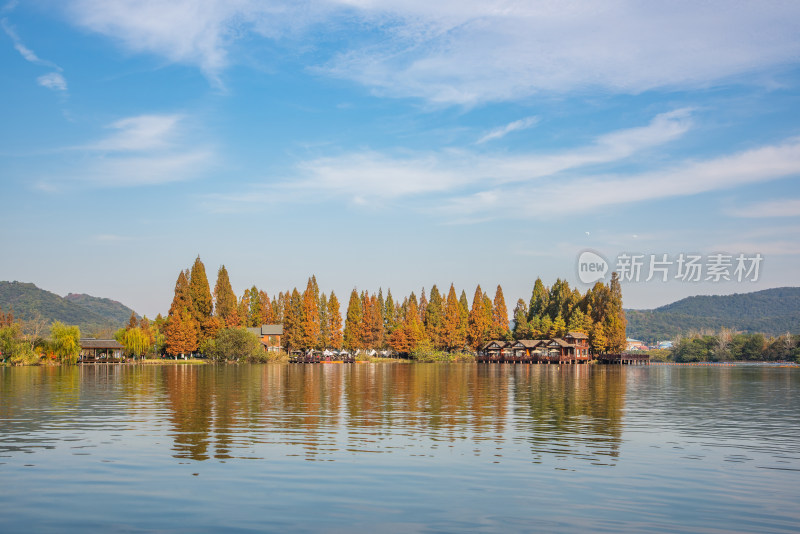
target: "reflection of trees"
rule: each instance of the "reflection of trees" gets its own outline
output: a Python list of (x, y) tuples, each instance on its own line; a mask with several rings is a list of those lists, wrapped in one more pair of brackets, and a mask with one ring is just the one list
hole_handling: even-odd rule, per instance
[(166, 393), (166, 401), (170, 410), (169, 419), (172, 421), (175, 457), (180, 458), (190, 458), (196, 460), (205, 460), (209, 458), (209, 446), (212, 416), (212, 400), (216, 391), (214, 367), (199, 369), (193, 366), (176, 365), (160, 367), (161, 372), (157, 375), (163, 382), (163, 387)]
[(607, 366), (520, 366), (516, 376), (515, 405), (521, 412), (517, 417), (517, 428), (531, 444), (532, 452), (537, 460), (548, 454), (577, 457), (593, 461), (601, 461), (597, 456), (617, 458), (622, 437), (622, 412), (625, 390), (625, 370), (619, 367)]
[(424, 447), (428, 449), (466, 439), (471, 443), (529, 442), (537, 459), (546, 454), (567, 455), (596, 460), (598, 455), (616, 457), (621, 436), (621, 411), (624, 392), (624, 370), (583, 366), (509, 366), (417, 364), (413, 365), (356, 365), (295, 365), (164, 367), (162, 372), (173, 425), (176, 456), (199, 460), (247, 456), (257, 446), (285, 447), (287, 454), (300, 454), (311, 460), (342, 452), (392, 452), (399, 449)]

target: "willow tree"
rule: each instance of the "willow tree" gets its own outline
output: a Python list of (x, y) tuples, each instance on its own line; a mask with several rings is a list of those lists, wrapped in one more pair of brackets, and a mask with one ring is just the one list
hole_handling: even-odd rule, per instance
[(80, 342), (81, 334), (78, 326), (68, 326), (59, 321), (55, 321), (51, 326), (50, 331), (53, 351), (62, 363), (75, 364), (80, 353)]
[(126, 329), (123, 333), (120, 341), (125, 348), (126, 353), (136, 358), (142, 358), (150, 349), (152, 345), (151, 338), (148, 332), (143, 331), (143, 329), (137, 326), (138, 327)]

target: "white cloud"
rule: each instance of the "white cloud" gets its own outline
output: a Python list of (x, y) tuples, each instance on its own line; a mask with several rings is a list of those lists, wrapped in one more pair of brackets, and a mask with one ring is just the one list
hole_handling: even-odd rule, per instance
[(532, 116), (512, 122), (502, 127), (497, 128), (490, 131), (481, 137), (475, 144), (482, 144), (488, 141), (503, 138), (508, 134), (515, 131), (527, 129), (533, 126), (539, 122), (539, 117)]
[(85, 145), (69, 148), (73, 155), (65, 160), (57, 178), (48, 178), (40, 181), (35, 187), (43, 191), (57, 191), (66, 185), (79, 184), (102, 187), (126, 187), (155, 185), (192, 179), (205, 173), (216, 160), (215, 150), (194, 139), (186, 139), (185, 116), (176, 114), (160, 115), (142, 115), (120, 119), (108, 125), (114, 132), (103, 139)]
[[(632, 156), (639, 152), (662, 145), (680, 137), (691, 127), (690, 109), (681, 109), (658, 115), (646, 126), (621, 130), (602, 135), (586, 146), (553, 153), (534, 153), (519, 155), (482, 154), (456, 149), (425, 153), (413, 152), (389, 154), (372, 151), (366, 151), (310, 160), (299, 165), (291, 179), (278, 184), (270, 184), (266, 196), (274, 198), (277, 191), (282, 199), (292, 200), (327, 197), (343, 197), (352, 202), (363, 204), (404, 198), (417, 195), (452, 194), (464, 188), (489, 185), (496, 188), (521, 183), (529, 183), (567, 171), (591, 165), (616, 162)], [(219, 196), (215, 200), (233, 205), (240, 203), (250, 203), (255, 196), (263, 200), (257, 188), (249, 193)], [(481, 202), (492, 204), (496, 191), (478, 193), (477, 198), (487, 197)]]
[(214, 80), (229, 64), (236, 41), (256, 34), (279, 42), (304, 34), (303, 44), (315, 44), (315, 30), (324, 22), (326, 45), (336, 36), (340, 48), (317, 72), (356, 81), (383, 95), (421, 98), (435, 103), (472, 105), (484, 102), (520, 99), (542, 92), (572, 92), (595, 88), (624, 93), (637, 93), (658, 88), (701, 88), (739, 76), (796, 64), (800, 49), (800, 3), (775, 1), (747, 2), (677, 0), (667, 3), (615, 0), (599, 3), (592, 0), (525, 2), (467, 0), (431, 2), (407, 0), (368, 1), (348, 0), (289, 1), (223, 0), (72, 0), (70, 11), (79, 25), (119, 41), (129, 50), (157, 54), (171, 61), (197, 65)]
[(739, 217), (752, 218), (786, 217), (796, 217), (800, 216), (800, 199), (780, 199), (776, 200), (755, 203), (733, 210), (729, 211), (729, 214)]
[(144, 115), (126, 118), (114, 122), (108, 126), (118, 132), (104, 139), (80, 148), (103, 151), (132, 151), (155, 150), (168, 148), (178, 134), (179, 124), (183, 118), (181, 115), (170, 114), (172, 115)]
[(67, 90), (67, 86), (65, 78), (61, 74), (57, 72), (53, 72), (48, 74), (40, 76), (37, 80), (38, 84), (42, 86), (52, 90), (65, 91)]
[[(37, 83), (42, 86), (55, 91), (67, 91), (67, 84), (65, 78), (61, 73), (62, 69), (50, 61), (44, 60), (40, 58), (22, 42), (12, 25), (8, 22), (7, 18), (2, 18), (0, 24), (4, 31), (14, 43), (14, 47), (25, 60), (31, 63), (38, 65), (56, 69), (56, 71), (37, 77)], [(2, 12), (8, 12), (14, 9), (17, 4), (14, 2), (9, 2), (2, 10)]]
[(800, 175), (800, 139), (791, 139), (780, 144), (762, 147), (726, 156), (674, 166), (670, 169), (631, 175), (592, 175), (564, 181), (552, 179), (524, 186), (502, 187), (452, 199), (443, 209), (454, 216), (466, 219), (496, 213), (505, 206), (512, 205), (537, 206), (533, 211), (509, 211), (506, 216), (523, 218), (528, 217), (550, 216), (561, 209), (561, 201), (566, 198), (583, 210), (660, 199), (692, 195)]

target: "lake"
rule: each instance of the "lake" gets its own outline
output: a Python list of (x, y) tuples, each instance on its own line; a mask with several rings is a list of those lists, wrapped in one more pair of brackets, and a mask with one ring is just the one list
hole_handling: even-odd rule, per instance
[(798, 532), (800, 523), (800, 369), (771, 366), (659, 366), (425, 364), (275, 365), (89, 365), (78, 367), (0, 368), (0, 532), (139, 532), (157, 530), (189, 532), (568, 532)]

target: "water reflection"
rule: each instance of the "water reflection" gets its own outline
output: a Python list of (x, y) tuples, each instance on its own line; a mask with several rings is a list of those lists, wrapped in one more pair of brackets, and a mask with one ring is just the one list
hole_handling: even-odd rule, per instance
[(429, 449), (466, 440), (477, 443), (473, 452), (480, 452), (481, 441), (492, 444), (485, 449), (496, 449), (504, 443), (527, 443), (535, 461), (545, 454), (571, 455), (593, 461), (602, 455), (612, 459), (618, 455), (625, 384), (621, 371), (580, 367), (452, 365), (283, 365), (283, 366), (166, 367), (159, 375), (166, 397), (175, 457), (197, 460), (238, 458), (264, 454), (264, 445), (288, 446), (287, 455), (303, 455), (309, 460), (334, 458), (338, 453), (388, 453), (401, 450), (411, 454), (429, 454)]

